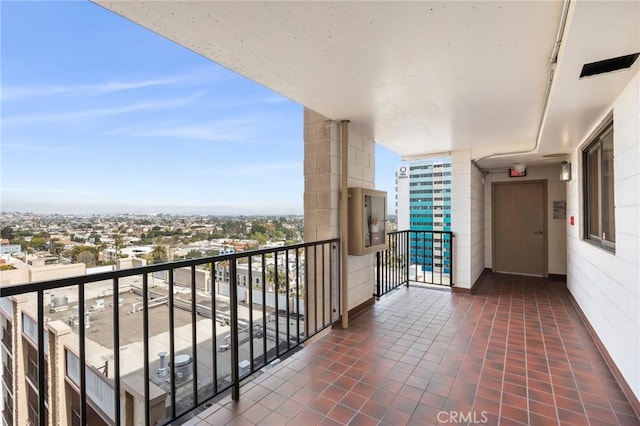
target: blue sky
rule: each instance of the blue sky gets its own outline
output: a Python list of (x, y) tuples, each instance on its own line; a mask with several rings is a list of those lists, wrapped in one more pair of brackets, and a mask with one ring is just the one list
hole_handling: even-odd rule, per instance
[[(109, 213), (148, 212), (226, 214), (299, 214), (303, 208), (303, 177), (302, 106), (295, 103), (184, 48), (88, 2), (1, 2), (1, 162), (2, 211), (30, 211), (46, 213)], [(394, 172), (401, 158), (377, 144), (376, 163), (376, 188), (388, 191), (391, 205), (394, 188)]]

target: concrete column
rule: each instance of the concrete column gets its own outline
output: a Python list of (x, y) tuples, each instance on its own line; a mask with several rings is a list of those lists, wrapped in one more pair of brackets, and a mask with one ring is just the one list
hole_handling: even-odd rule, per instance
[[(308, 242), (336, 238), (340, 236), (339, 220), (340, 182), (340, 145), (338, 124), (316, 112), (305, 108), (304, 113), (304, 137), (305, 145), (304, 168), (305, 183), (304, 204), (304, 239)], [(308, 289), (305, 297), (307, 301), (307, 308), (305, 324), (307, 336), (322, 326), (322, 312), (317, 312), (315, 308), (316, 300), (320, 305), (320, 299), (328, 297), (328, 289), (322, 295), (322, 282), (323, 272), (329, 264), (323, 266), (321, 252), (310, 249), (306, 252), (305, 264)], [(325, 299), (325, 306), (328, 311), (330, 305), (329, 301)], [(336, 295), (340, 289), (336, 286), (332, 294)], [(330, 318), (331, 312), (327, 311), (324, 318)], [(337, 304), (337, 296), (333, 303)], [(328, 262), (327, 255), (324, 263)]]
[(484, 269), (484, 186), (482, 173), (471, 161), (471, 151), (452, 151), (452, 181), (451, 198), (452, 202), (451, 215), (451, 228), (455, 235), (454, 242), (454, 281), (456, 288), (470, 290)]
[(28, 424), (28, 407), (26, 375), (25, 356), (23, 345), (22, 332), (23, 327), (22, 320), (22, 312), (26, 307), (28, 300), (25, 295), (19, 295), (12, 298), (13, 307), (12, 330), (13, 362), (13, 378), (14, 404), (13, 421), (14, 425), (24, 425)]
[(48, 337), (48, 345), (49, 349), (48, 354), (48, 392), (50, 404), (48, 412), (49, 416), (48, 420), (48, 424), (54, 424), (58, 425), (69, 424), (66, 394), (65, 389), (66, 361), (65, 356), (65, 346), (71, 342), (72, 335), (72, 331), (70, 327), (62, 321), (57, 320), (47, 323)]
[[(306, 108), (304, 114), (304, 136), (305, 150), (304, 169), (305, 183), (304, 206), (304, 237), (307, 242), (340, 237), (340, 227), (341, 161), (342, 157), (341, 150), (340, 123)], [(362, 135), (356, 130), (358, 122), (349, 124), (348, 153), (348, 186), (375, 189), (375, 144), (372, 138)], [(340, 266), (347, 269), (349, 275), (348, 282), (348, 310), (373, 301), (375, 253), (363, 256), (349, 256), (348, 264)], [(309, 309), (313, 309), (313, 303), (319, 295), (310, 289), (308, 297)], [(307, 261), (307, 273), (313, 273), (313, 262)], [(312, 319), (315, 312), (309, 311), (307, 317)], [(316, 271), (323, 270), (317, 266)]]

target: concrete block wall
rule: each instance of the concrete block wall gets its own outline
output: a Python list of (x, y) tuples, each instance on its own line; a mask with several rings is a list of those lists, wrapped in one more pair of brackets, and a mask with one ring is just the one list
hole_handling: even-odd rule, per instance
[[(307, 242), (340, 237), (340, 206), (342, 167), (341, 154), (341, 127), (339, 122), (333, 121), (311, 110), (304, 108), (304, 134), (305, 152), (304, 167), (305, 183), (304, 206), (304, 237)], [(375, 141), (355, 131), (350, 126), (348, 153), (348, 186), (375, 189)], [(348, 308), (352, 309), (371, 299), (373, 294), (375, 253), (363, 256), (349, 256), (347, 268), (348, 272)]]
[[(614, 157), (615, 253), (600, 248), (583, 239), (582, 230), (584, 215), (581, 192), (583, 187), (582, 177), (581, 150), (585, 144), (571, 154), (572, 180), (566, 185), (568, 216), (575, 216), (575, 225), (566, 224), (567, 242), (567, 277), (569, 289), (636, 397), (640, 399), (640, 176), (640, 72), (630, 82), (612, 106), (614, 121)], [(600, 121), (592, 124), (594, 129), (600, 125)], [(588, 134), (583, 143), (590, 140)], [(608, 114), (609, 110), (603, 114), (603, 118)]]
[(341, 177), (340, 160), (341, 156), (338, 124), (323, 116), (311, 110), (304, 108), (304, 175), (305, 179), (304, 188), (304, 239), (309, 242), (339, 237), (340, 175)]

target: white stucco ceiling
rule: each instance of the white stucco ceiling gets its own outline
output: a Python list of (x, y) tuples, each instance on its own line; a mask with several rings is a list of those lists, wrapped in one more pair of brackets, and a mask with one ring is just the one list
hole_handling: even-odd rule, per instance
[[(550, 66), (549, 62), (559, 25), (563, 5), (561, 1), (290, 2), (148, 1), (113, 1), (97, 0), (99, 4), (245, 76), (293, 100), (335, 120), (349, 119), (354, 127), (407, 158), (464, 149), (471, 149), (473, 159), (497, 152), (528, 150), (536, 146)], [(640, 2), (573, 1), (570, 7), (538, 150), (532, 154), (481, 159), (482, 167), (500, 167), (516, 161), (538, 162), (543, 154), (571, 151), (583, 138), (639, 68), (637, 63), (629, 70), (578, 80), (582, 64), (640, 51)]]

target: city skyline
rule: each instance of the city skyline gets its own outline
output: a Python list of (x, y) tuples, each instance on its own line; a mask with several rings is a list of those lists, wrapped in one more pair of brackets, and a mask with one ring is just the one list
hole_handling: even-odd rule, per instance
[[(303, 205), (303, 107), (170, 41), (88, 2), (2, 2), (2, 75), (1, 210), (43, 213), (113, 214), (120, 213), (229, 214), (302, 214)], [(376, 144), (376, 188), (393, 194), (395, 169), (401, 161), (398, 155)]]

